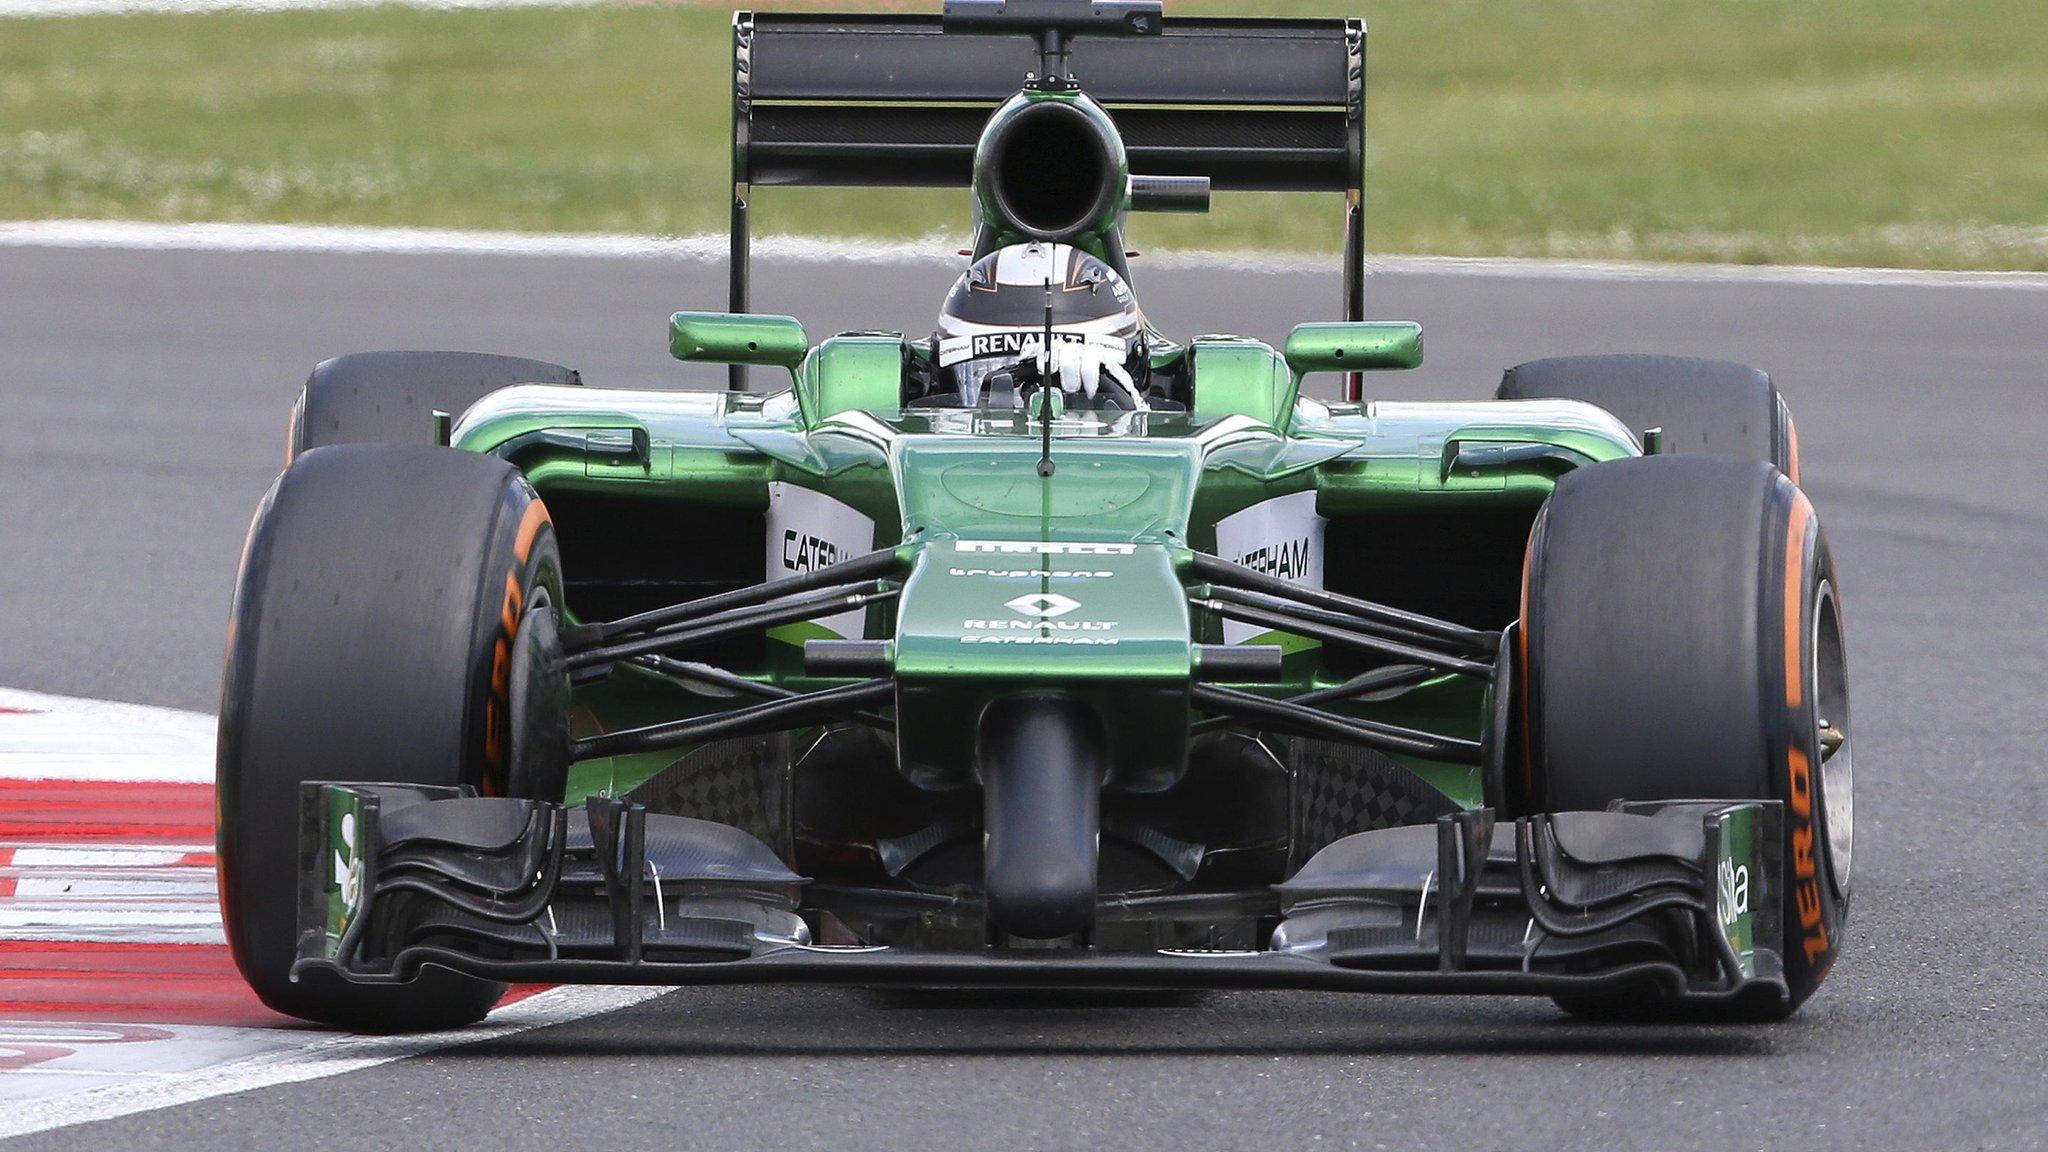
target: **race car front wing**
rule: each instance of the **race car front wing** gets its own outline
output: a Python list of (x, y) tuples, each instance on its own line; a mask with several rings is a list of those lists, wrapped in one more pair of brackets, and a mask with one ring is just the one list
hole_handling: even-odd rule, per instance
[[(293, 976), (319, 969), (360, 984), (410, 981), (427, 964), (502, 981), (683, 985), (770, 982), (1084, 988), (1279, 988), (1395, 992), (1576, 995), (1638, 989), (1655, 998), (1770, 1005), (1785, 999), (1776, 890), (1782, 876), (1777, 802), (1668, 801), (1495, 821), (1489, 810), (1463, 811), (1423, 824), (1358, 833), (1329, 844), (1279, 886), (1222, 896), (1276, 926), (1233, 947), (941, 948), (819, 941), (822, 916), (805, 885), (765, 844), (731, 826), (651, 812), (616, 798), (595, 797), (578, 807), (417, 786), (307, 783), (302, 794), (300, 950)], [(1159, 915), (1145, 900), (1104, 898), (1104, 917)], [(974, 915), (974, 895), (939, 896), (955, 914)]]

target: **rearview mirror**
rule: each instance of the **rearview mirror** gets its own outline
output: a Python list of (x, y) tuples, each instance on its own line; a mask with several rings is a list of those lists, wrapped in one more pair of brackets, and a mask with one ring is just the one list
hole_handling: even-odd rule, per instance
[(1313, 322), (1296, 325), (1285, 343), (1284, 358), (1297, 377), (1316, 372), (1409, 369), (1419, 366), (1423, 357), (1423, 336), (1420, 324), (1406, 321), (1355, 321), (1347, 322)]
[(697, 312), (676, 312), (671, 319), (670, 350), (676, 360), (779, 367), (793, 371), (803, 361), (811, 346), (802, 325), (791, 316)]

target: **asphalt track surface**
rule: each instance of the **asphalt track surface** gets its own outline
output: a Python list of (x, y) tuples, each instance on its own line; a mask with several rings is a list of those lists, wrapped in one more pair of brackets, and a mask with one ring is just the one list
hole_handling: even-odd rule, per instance
[[(1731, 356), (1772, 370), (1800, 418), (1806, 477), (1841, 568), (1851, 638), (1860, 824), (1850, 945), (1827, 986), (1795, 1021), (1775, 1027), (1595, 1027), (1570, 1022), (1543, 1002), (1238, 993), (1155, 999), (912, 995), (801, 987), (682, 990), (623, 1012), (340, 1076), (27, 1137), (19, 1148), (593, 1148), (905, 1147), (1868, 1148), (2048, 1148), (2048, 931), (2040, 831), (2048, 824), (2048, 453), (2048, 293), (2018, 290), (1870, 286), (1605, 283), (1401, 274), (1371, 281), (1374, 314), (1423, 320), (1431, 335), (1424, 369), (1371, 382), (1383, 397), (1484, 397), (1506, 364), (1556, 353), (1644, 350)], [(607, 386), (677, 386), (711, 379), (665, 361), (663, 319), (671, 308), (718, 306), (723, 272), (715, 264), (519, 257), (0, 250), (0, 685), (212, 710), (231, 578), (252, 507), (280, 465), (285, 408), (313, 361), (356, 347), (470, 347), (560, 360)], [(950, 273), (931, 264), (896, 267), (765, 266), (756, 299), (823, 330), (927, 325)], [(1297, 273), (1143, 274), (1137, 284), (1154, 320), (1175, 333), (1234, 329), (1276, 340), (1291, 321), (1334, 312), (1331, 279)]]

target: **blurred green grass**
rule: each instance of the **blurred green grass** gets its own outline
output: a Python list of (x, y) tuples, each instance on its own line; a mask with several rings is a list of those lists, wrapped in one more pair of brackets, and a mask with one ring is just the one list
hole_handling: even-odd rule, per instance
[[(2048, 7), (2039, 0), (1538, 0), (1374, 0), (1222, 4), (1173, 0), (1168, 10), (1364, 15), (1369, 21), (1369, 247), (1384, 252), (2048, 269)], [(595, 8), (445, 11), (386, 8), (253, 14), (145, 15), (0, 21), (0, 217), (279, 221), (672, 234), (724, 228), (727, 9), (647, 4)], [(772, 190), (757, 196), (762, 231), (893, 237), (965, 232), (965, 197), (945, 192)], [(1329, 198), (1224, 195), (1210, 217), (1141, 218), (1132, 229), (1137, 246), (1328, 249), (1338, 242), (1337, 209)]]

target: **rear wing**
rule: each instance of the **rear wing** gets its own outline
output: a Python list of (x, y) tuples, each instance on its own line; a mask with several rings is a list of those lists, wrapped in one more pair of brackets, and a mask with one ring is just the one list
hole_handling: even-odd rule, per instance
[[(975, 144), (988, 117), (1039, 65), (1038, 45), (1030, 35), (945, 33), (937, 15), (737, 12), (734, 16), (730, 309), (746, 312), (749, 298), (749, 198), (751, 186), (969, 186)], [(1109, 110), (1127, 146), (1132, 172), (1206, 177), (1220, 190), (1342, 191), (1345, 195), (1343, 318), (1363, 319), (1364, 24), (1361, 20), (1176, 17), (1165, 20), (1159, 35), (1075, 39), (1071, 65), (1086, 91)]]

